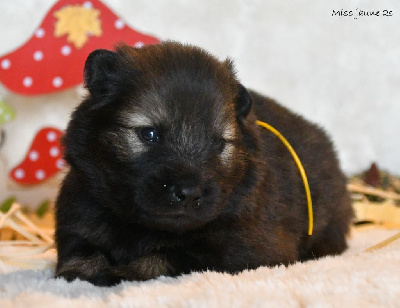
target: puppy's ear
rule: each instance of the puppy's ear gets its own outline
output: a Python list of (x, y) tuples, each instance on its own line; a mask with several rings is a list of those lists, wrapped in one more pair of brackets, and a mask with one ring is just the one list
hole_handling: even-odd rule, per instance
[(103, 49), (99, 49), (90, 53), (85, 63), (84, 72), (84, 81), (87, 88), (92, 96), (99, 96), (106, 95), (111, 92), (114, 85), (117, 79), (120, 66), (120, 62), (117, 53)]
[(239, 84), (238, 91), (238, 93), (236, 101), (236, 109), (237, 115), (239, 119), (244, 119), (249, 113), (251, 109), (252, 105), (252, 99), (246, 88), (241, 84)]
[[(242, 84), (238, 83), (237, 89), (236, 104), (236, 113), (238, 118), (240, 119), (244, 119), (249, 113), (251, 109), (252, 105), (252, 99), (250, 95), (247, 90)], [(227, 58), (224, 62), (224, 64), (234, 77), (236, 77), (236, 73), (234, 63), (231, 59)]]

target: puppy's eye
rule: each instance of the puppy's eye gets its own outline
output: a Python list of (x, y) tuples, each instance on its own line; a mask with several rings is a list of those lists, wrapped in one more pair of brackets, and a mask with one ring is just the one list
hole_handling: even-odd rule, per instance
[(140, 130), (140, 134), (143, 140), (150, 142), (159, 142), (159, 135), (157, 131), (154, 128), (150, 127), (145, 127)]

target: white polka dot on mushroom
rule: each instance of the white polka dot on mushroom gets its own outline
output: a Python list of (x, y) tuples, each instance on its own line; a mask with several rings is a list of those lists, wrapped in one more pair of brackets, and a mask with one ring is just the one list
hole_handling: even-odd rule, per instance
[(43, 52), (41, 51), (35, 51), (33, 55), (34, 60), (37, 61), (41, 61), (43, 58)]
[(53, 86), (57, 88), (61, 86), (62, 86), (63, 82), (62, 78), (60, 77), (55, 77), (52, 82)]
[(51, 157), (56, 157), (58, 156), (60, 152), (58, 148), (59, 147), (54, 146), (52, 148), (51, 146), (49, 153)]
[(143, 47), (144, 45), (144, 43), (140, 41), (136, 42), (134, 45), (134, 47), (139, 48)]
[(26, 87), (31, 87), (33, 83), (33, 81), (32, 77), (28, 76), (26, 76), (23, 80), (23, 85)]
[(29, 159), (32, 161), (37, 161), (39, 157), (39, 153), (37, 151), (33, 150), (29, 153)]
[(90, 1), (86, 1), (83, 3), (83, 7), (87, 9), (91, 9), (93, 6), (93, 5)]
[(46, 177), (46, 173), (43, 171), (45, 170), (39, 169), (35, 172), (35, 177), (37, 178), (35, 179), (42, 180)]
[(62, 55), (67, 56), (71, 54), (71, 47), (67, 45), (64, 45), (61, 49), (61, 53)]
[(47, 133), (46, 137), (49, 142), (54, 142), (56, 140), (57, 136), (55, 132), (51, 131)]
[(24, 178), (25, 176), (25, 171), (22, 169), (16, 169), (14, 173), (15, 178), (20, 179)]
[(125, 24), (123, 20), (119, 19), (115, 21), (114, 25), (116, 29), (120, 29), (124, 28)]
[(9, 69), (11, 65), (11, 61), (8, 59), (3, 59), (1, 62), (1, 68), (7, 70), (5, 69)]
[(40, 28), (35, 31), (35, 35), (37, 38), (41, 38), (44, 37), (45, 33), (45, 30), (42, 28)]

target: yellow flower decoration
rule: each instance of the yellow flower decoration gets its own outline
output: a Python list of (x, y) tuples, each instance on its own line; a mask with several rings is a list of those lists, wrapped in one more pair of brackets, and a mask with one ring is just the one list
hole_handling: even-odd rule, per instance
[(73, 43), (77, 49), (82, 48), (88, 40), (90, 36), (101, 36), (102, 34), (101, 22), (99, 18), (100, 14), (99, 10), (78, 5), (69, 5), (55, 12), (54, 16), (57, 20), (55, 27), (54, 37), (60, 37), (67, 34), (67, 41)]

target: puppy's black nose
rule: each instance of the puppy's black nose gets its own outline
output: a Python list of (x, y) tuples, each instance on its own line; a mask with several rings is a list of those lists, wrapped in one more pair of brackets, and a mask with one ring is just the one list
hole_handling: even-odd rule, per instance
[(177, 191), (176, 190), (176, 195), (180, 200), (181, 201), (186, 200), (190, 201), (192, 200), (196, 201), (196, 200), (200, 199), (201, 195), (201, 191), (199, 187), (197, 186), (193, 186), (195, 187), (184, 187)]
[(185, 202), (185, 204), (188, 204), (194, 202), (197, 204), (202, 196), (202, 192), (200, 187), (198, 186), (183, 186), (181, 187), (173, 185), (168, 187), (168, 189), (172, 194), (173, 198), (175, 202)]

